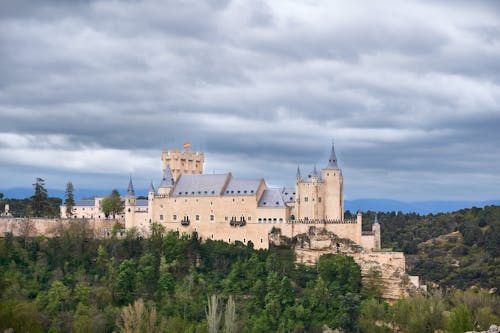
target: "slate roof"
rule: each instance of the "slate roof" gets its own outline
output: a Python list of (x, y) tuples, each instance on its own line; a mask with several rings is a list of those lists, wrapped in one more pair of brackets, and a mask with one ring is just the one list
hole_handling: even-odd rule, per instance
[(281, 193), (282, 189), (278, 188), (269, 188), (265, 190), (264, 190), (258, 204), (258, 207), (285, 207), (285, 203), (284, 201)]
[(230, 174), (193, 174), (195, 175), (187, 174), (181, 174), (174, 188), (171, 193), (171, 196), (175, 197), (184, 196), (219, 196), (227, 179)]
[(151, 182), (148, 192), (151, 192), (155, 193), (155, 190), (153, 182)]
[(295, 201), (295, 196), (296, 198), (295, 192), (295, 188), (286, 188), (284, 187), (281, 192), (282, 198), (285, 203), (291, 202)]
[(78, 206), (83, 206), (87, 207), (91, 206), (95, 206), (95, 200), (93, 199), (90, 199), (86, 200), (75, 200), (75, 207)]
[(140, 199), (138, 200), (136, 200), (136, 206), (148, 206), (148, 200)]
[[(314, 169), (312, 173), (307, 175), (307, 176), (302, 178), (301, 181), (304, 182), (312, 182), (312, 176), (314, 176)], [(317, 182), (321, 182), (323, 181), (321, 173), (316, 172), (317, 180)]]
[(241, 196), (250, 195), (255, 195), (260, 184), (262, 180), (260, 179), (244, 180), (246, 179), (236, 179), (232, 178), (224, 191), (223, 195), (243, 195)]
[(172, 173), (169, 165), (168, 164), (164, 172), (161, 183), (160, 182), (159, 188), (168, 188), (173, 186), (174, 184)]
[(127, 192), (126, 197), (131, 197), (135, 196), (135, 192), (133, 187), (132, 178), (130, 177), (129, 181), (128, 188)]
[(333, 141), (332, 144), (331, 151), (328, 163), (325, 169), (339, 169), (336, 156)]

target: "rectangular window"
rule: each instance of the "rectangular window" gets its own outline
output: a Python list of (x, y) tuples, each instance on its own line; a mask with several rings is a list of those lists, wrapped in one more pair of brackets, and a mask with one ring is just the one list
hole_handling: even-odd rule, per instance
[(228, 221), (228, 216), (225, 216), (225, 221)]
[(282, 222), (283, 222), (283, 218), (279, 218), (279, 221)]
[(160, 215), (160, 220), (163, 220), (164, 217), (162, 216), (164, 215)]
[(322, 203), (321, 202), (321, 197), (319, 197), (318, 200), (318, 202)]
[(172, 217), (172, 221), (173, 219), (175, 221), (177, 218), (176, 214), (175, 216), (174, 214)]
[(304, 197), (304, 202), (308, 202), (308, 197)]
[(250, 221), (251, 221), (251, 216), (248, 216), (247, 220)]
[(214, 215), (210, 215), (210, 221), (214, 221)]
[(196, 215), (195, 218), (196, 221), (199, 221), (199, 215)]

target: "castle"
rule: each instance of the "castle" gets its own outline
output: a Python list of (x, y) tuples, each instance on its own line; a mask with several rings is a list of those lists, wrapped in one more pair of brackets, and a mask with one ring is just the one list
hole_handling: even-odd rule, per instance
[(315, 166), (311, 173), (302, 176), (299, 166), (295, 177), (295, 188), (278, 188), (268, 187), (264, 179), (237, 179), (231, 173), (217, 174), (203, 174), (204, 152), (173, 150), (164, 150), (162, 154), (163, 177), (157, 189), (151, 184), (148, 192), (147, 209), (145, 201), (139, 202), (136, 198), (131, 178), (126, 196), (124, 217), (126, 229), (137, 228), (140, 232), (147, 234), (152, 223), (159, 223), (169, 230), (189, 234), (196, 232), (201, 239), (223, 240), (229, 243), (239, 241), (245, 244), (252, 242), (254, 247), (266, 249), (269, 245), (269, 235), (274, 228), (280, 228), (281, 235), (291, 238), (298, 234), (306, 233), (311, 226), (318, 226), (343, 238), (348, 239), (368, 250), (380, 248), (380, 225), (375, 221), (370, 232), (362, 232), (362, 214), (358, 213), (356, 219), (344, 219), (343, 179), (342, 172), (338, 165), (334, 147), (332, 143), (329, 159), (319, 172)]
[[(376, 273), (381, 277), (383, 299), (393, 301), (426, 287), (420, 285), (418, 276), (409, 276), (406, 272), (406, 261), (403, 252), (385, 251), (381, 249), (381, 230), (376, 216), (369, 231), (362, 231), (362, 215), (359, 211), (354, 219), (344, 218), (343, 176), (332, 144), (329, 158), (319, 172), (315, 166), (310, 173), (303, 175), (299, 167), (295, 176), (295, 187), (269, 188), (264, 179), (237, 179), (231, 173), (217, 174), (203, 174), (204, 153), (185, 150), (164, 150), (161, 157), (163, 176), (157, 190), (151, 183), (147, 200), (137, 200), (131, 178), (126, 195), (123, 199), (125, 212), (118, 218), (124, 221), (126, 229), (134, 228), (144, 235), (148, 235), (152, 223), (159, 223), (167, 230), (189, 235), (196, 232), (201, 240), (220, 240), (230, 243), (238, 241), (247, 244), (252, 243), (254, 248), (267, 249), (270, 244), (279, 244), (292, 241), (297, 263), (313, 265), (321, 255), (328, 253), (343, 253), (353, 257), (361, 268), (363, 279), (371, 279)], [(101, 198), (77, 202), (74, 212), (76, 218), (89, 217), (97, 220), (104, 216), (99, 205)], [(61, 205), (61, 217), (65, 218), (65, 207)]]

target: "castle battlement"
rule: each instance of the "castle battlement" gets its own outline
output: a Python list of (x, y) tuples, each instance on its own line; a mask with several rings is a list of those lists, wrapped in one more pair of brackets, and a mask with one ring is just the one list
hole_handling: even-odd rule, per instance
[(350, 219), (346, 220), (346, 219), (342, 220), (338, 219), (316, 219), (312, 220), (306, 219), (303, 219), (299, 220), (287, 220), (286, 223), (289, 224), (309, 224), (314, 225), (335, 224), (354, 224), (358, 223), (356, 219)]

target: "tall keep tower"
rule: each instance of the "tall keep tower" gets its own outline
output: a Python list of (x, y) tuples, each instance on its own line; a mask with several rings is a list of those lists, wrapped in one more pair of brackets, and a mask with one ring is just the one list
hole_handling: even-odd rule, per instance
[(162, 170), (165, 171), (167, 167), (167, 165), (170, 166), (174, 181), (176, 181), (180, 174), (203, 174), (204, 154), (202, 151), (189, 151), (185, 150), (183, 151), (176, 149), (170, 150), (163, 150), (161, 160), (162, 158)]
[(328, 163), (326, 167), (322, 169), (322, 177), (324, 184), (324, 218), (329, 219), (344, 220), (344, 209), (343, 186), (343, 178), (341, 169), (338, 166), (337, 160), (333, 143), (332, 144), (331, 151)]

